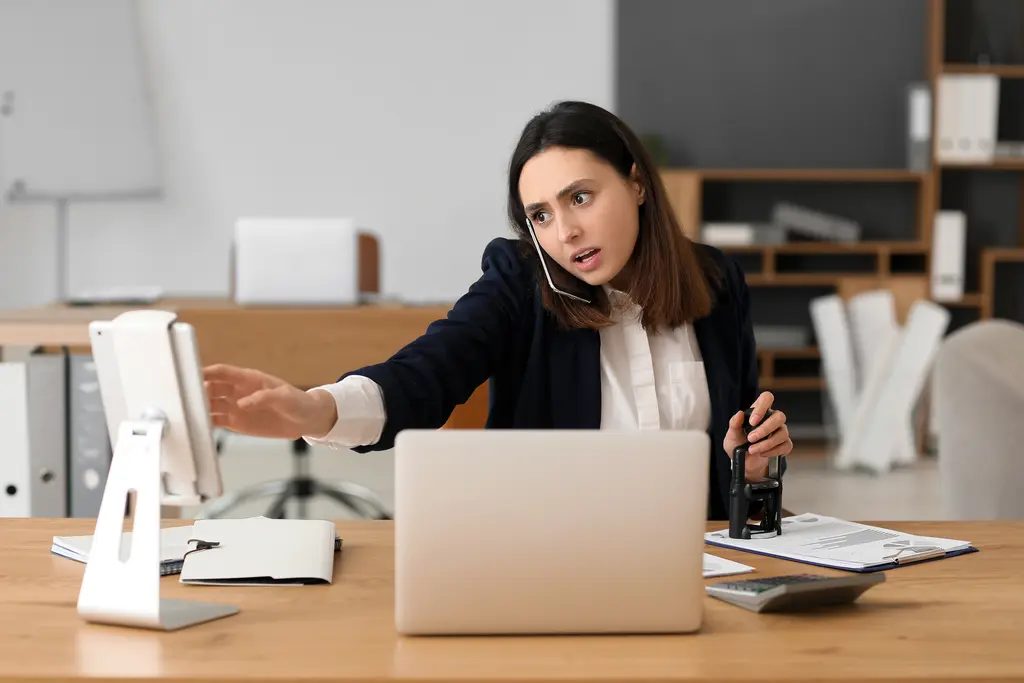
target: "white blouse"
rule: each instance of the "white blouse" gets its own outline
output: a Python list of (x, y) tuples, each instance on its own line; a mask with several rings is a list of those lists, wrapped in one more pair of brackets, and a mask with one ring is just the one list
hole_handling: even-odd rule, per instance
[(656, 333), (646, 331), (640, 324), (640, 308), (624, 293), (605, 286), (612, 305), (612, 315), (618, 324), (600, 331), (601, 346), (602, 429), (628, 430), (633, 429), (708, 430), (711, 416), (710, 396), (700, 349), (692, 325), (688, 324), (671, 330), (662, 330)]
[[(617, 324), (600, 330), (600, 362), (602, 402), (601, 429), (612, 430), (664, 429), (707, 431), (711, 415), (710, 396), (703, 361), (692, 325), (688, 324), (670, 331), (651, 332), (644, 330), (639, 321), (639, 308), (625, 293), (604, 286), (612, 305), (612, 314)], [(342, 448), (373, 444), (379, 439), (386, 421), (382, 392), (377, 384), (365, 376), (351, 375), (336, 383), (318, 387), (331, 393), (336, 401), (339, 418), (330, 432), (321, 438), (305, 437), (308, 442)]]

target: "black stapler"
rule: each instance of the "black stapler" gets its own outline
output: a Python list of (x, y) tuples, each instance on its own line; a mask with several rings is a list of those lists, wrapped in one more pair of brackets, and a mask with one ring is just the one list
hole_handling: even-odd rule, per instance
[[(785, 457), (774, 458), (770, 461), (767, 476), (761, 479), (747, 481), (745, 474), (745, 461), (750, 443), (746, 442), (733, 450), (732, 457), (732, 476), (729, 492), (729, 534), (731, 538), (750, 539), (753, 534), (767, 534), (782, 535), (782, 475), (785, 469)], [(749, 517), (751, 505), (758, 502), (763, 503), (763, 515), (760, 524), (749, 524)], [(743, 431), (746, 436), (756, 427), (749, 423), (752, 410), (748, 408), (744, 413)], [(769, 409), (762, 422), (774, 412)]]

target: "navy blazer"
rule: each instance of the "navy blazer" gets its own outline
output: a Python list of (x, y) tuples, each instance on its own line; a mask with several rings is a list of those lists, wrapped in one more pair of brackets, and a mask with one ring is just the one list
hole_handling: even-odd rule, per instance
[[(362, 452), (391, 448), (399, 431), (411, 428), (441, 428), (457, 406), (467, 401), (480, 384), (490, 380), (487, 428), (550, 429), (599, 429), (601, 421), (600, 334), (597, 330), (564, 330), (543, 306), (535, 266), (516, 240), (496, 238), (487, 245), (482, 258), (482, 275), (443, 318), (429, 325), (424, 334), (394, 354), (389, 360), (346, 373), (366, 376), (381, 386), (388, 419), (378, 443), (353, 449)], [(749, 311), (749, 293), (741, 269), (713, 246), (697, 245), (719, 265), (722, 276), (714, 290), (715, 304), (710, 314), (693, 322), (705, 366), (711, 402), (711, 423), (708, 431), (712, 444), (707, 519), (728, 520), (728, 491), (731, 462), (722, 445), (732, 414), (751, 405), (759, 394), (755, 346)]]

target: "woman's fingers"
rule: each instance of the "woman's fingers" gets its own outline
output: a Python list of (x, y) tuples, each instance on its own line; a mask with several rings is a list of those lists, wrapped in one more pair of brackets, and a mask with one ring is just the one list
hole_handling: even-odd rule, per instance
[(237, 409), (237, 404), (236, 399), (224, 397), (215, 397), (210, 398), (209, 402), (211, 415), (223, 415), (230, 414), (233, 410)]
[(752, 406), (752, 410), (750, 420), (751, 425), (758, 425), (773, 403), (774, 397), (772, 393), (767, 391), (761, 393)]
[(751, 443), (756, 442), (777, 431), (786, 423), (786, 416), (784, 412), (780, 411), (776, 411), (756, 429), (749, 434), (748, 439)]
[(772, 448), (766, 452), (755, 454), (762, 467), (767, 464), (767, 461), (776, 456), (788, 455), (791, 449), (788, 443), (784, 442), (783, 443)]
[(763, 438), (776, 431), (784, 425), (787, 419), (785, 413), (780, 410), (776, 410), (755, 429), (751, 431), (749, 437), (752, 442)]
[(233, 425), (233, 420), (230, 413), (211, 413), (211, 423), (214, 428), (220, 428), (231, 429)]
[(204, 380), (214, 382), (225, 382), (232, 383), (246, 378), (247, 374), (245, 369), (230, 365), (224, 364), (214, 364), (203, 368), (203, 372)]
[(761, 456), (773, 449), (787, 443), (789, 439), (788, 430), (784, 427), (770, 435), (766, 438), (750, 446), (748, 453)]
[(204, 382), (204, 388), (207, 394), (211, 399), (219, 397), (234, 398), (237, 392), (235, 385), (229, 382), (219, 381), (212, 381), (208, 380)]

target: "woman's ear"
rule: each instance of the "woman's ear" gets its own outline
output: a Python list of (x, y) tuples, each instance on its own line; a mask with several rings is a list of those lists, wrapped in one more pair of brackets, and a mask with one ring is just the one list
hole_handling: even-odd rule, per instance
[(631, 168), (630, 177), (637, 193), (638, 205), (642, 205), (645, 200), (645, 189), (638, 179), (638, 176), (636, 164), (634, 163)]

